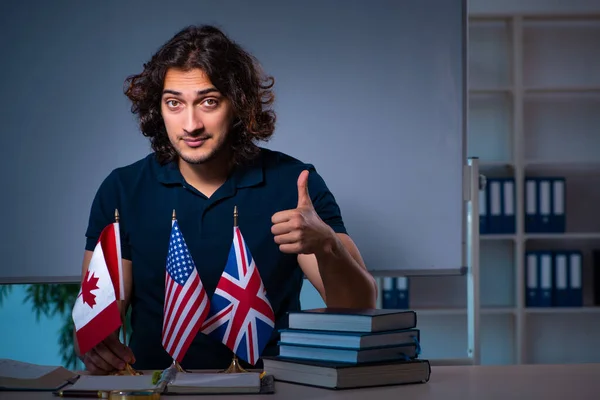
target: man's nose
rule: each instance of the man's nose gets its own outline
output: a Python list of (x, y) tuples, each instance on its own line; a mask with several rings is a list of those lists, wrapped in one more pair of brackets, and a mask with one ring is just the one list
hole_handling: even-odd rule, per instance
[(184, 130), (191, 133), (195, 131), (203, 129), (204, 127), (201, 114), (199, 111), (194, 108), (187, 110), (184, 126)]

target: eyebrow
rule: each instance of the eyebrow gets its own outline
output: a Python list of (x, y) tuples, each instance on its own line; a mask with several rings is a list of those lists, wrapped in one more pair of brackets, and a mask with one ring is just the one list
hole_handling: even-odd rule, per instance
[[(208, 87), (210, 88), (203, 89), (196, 92), (197, 96), (201, 96), (214, 92), (218, 92), (217, 88), (212, 87)], [(170, 94), (178, 96), (182, 96), (181, 92), (169, 89), (165, 89), (164, 91), (163, 89), (163, 95), (166, 94)]]

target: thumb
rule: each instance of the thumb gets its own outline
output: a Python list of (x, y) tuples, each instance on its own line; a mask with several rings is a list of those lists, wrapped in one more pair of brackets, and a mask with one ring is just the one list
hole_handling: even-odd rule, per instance
[(298, 207), (307, 206), (312, 206), (312, 201), (311, 201), (308, 189), (308, 181), (309, 171), (305, 170), (300, 173), (297, 183), (298, 189)]

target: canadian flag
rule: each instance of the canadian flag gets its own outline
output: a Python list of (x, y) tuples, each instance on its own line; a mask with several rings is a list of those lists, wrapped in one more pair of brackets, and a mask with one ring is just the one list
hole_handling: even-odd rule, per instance
[[(103, 230), (94, 250), (88, 269), (82, 281), (80, 290), (75, 302), (72, 313), (80, 354), (84, 354), (118, 329), (121, 325), (121, 320), (117, 300), (116, 291), (109, 268), (120, 265), (120, 245), (118, 237), (118, 226), (113, 223)], [(119, 287), (122, 288), (122, 273), (121, 278)], [(118, 255), (118, 265), (114, 262)]]

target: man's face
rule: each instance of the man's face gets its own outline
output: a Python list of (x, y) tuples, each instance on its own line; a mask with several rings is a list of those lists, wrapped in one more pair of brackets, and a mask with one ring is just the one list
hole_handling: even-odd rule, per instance
[(166, 74), (161, 102), (161, 110), (169, 140), (182, 160), (191, 164), (202, 164), (212, 159), (225, 148), (227, 136), (230, 129), (233, 117), (233, 110), (230, 101), (221, 94), (214, 86), (206, 74), (200, 68), (187, 71), (170, 68)]

